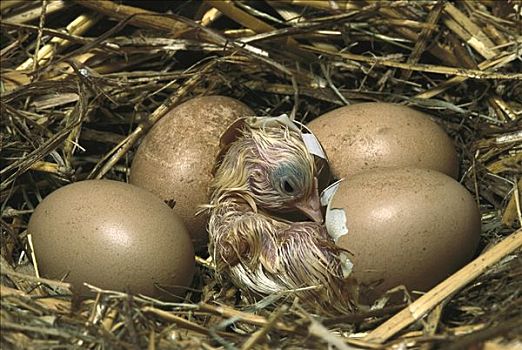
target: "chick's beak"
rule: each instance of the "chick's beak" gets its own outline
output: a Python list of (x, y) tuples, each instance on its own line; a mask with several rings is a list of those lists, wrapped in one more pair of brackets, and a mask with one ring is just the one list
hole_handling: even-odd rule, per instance
[(324, 218), (321, 209), (321, 205), (318, 190), (318, 179), (314, 177), (314, 183), (312, 193), (308, 196), (304, 197), (295, 203), (295, 207), (304, 214), (315, 222), (322, 223)]

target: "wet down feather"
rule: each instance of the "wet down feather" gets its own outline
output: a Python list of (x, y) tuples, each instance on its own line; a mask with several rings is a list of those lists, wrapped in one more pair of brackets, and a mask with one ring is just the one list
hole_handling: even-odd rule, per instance
[[(339, 314), (353, 310), (353, 304), (348, 292), (348, 283), (343, 273), (343, 264), (346, 258), (346, 252), (336, 246), (323, 225), (317, 185), (317, 171), (313, 157), (308, 150), (296, 126), (275, 118), (246, 118), (236, 127), (233, 139), (224, 146), (215, 168), (215, 173), (210, 189), (209, 251), (216, 265), (216, 274), (219, 279), (229, 279), (250, 299), (276, 293), (293, 297), (298, 296), (303, 304), (314, 312)], [(314, 221), (291, 222), (280, 218), (274, 214), (301, 211)]]

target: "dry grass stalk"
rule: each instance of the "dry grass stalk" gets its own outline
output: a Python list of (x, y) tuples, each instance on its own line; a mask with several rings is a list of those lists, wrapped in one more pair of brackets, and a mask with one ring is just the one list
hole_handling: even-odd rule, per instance
[[(70, 43), (69, 41), (59, 38), (53, 38), (50, 43), (38, 50), (34, 57), (27, 60), (15, 69), (23, 71), (32, 68), (34, 64), (42, 65), (52, 57), (56, 52), (56, 51)], [(99, 16), (90, 14), (85, 15), (81, 15), (78, 17), (65, 28), (67, 32), (73, 35), (81, 35), (97, 22), (100, 18)]]
[[(479, 26), (472, 21), (452, 4), (448, 2), (444, 5), (444, 10), (454, 21), (447, 19), (443, 20), (450, 29), (454, 28), (457, 35), (458, 35), (485, 58), (488, 59), (497, 55), (494, 48), (494, 44), (487, 35), (483, 33)], [(469, 34), (465, 33), (469, 31)]]
[(272, 313), (267, 321), (266, 325), (265, 325), (260, 329), (252, 334), (242, 346), (240, 350), (248, 350), (252, 348), (266, 336), (270, 330), (274, 327), (278, 320), (288, 309), (284, 304), (277, 310)]
[(185, 24), (173, 19), (154, 12), (131, 6), (119, 4), (110, 1), (98, 0), (87, 1), (75, 0), (79, 5), (87, 7), (97, 12), (122, 20), (129, 19), (129, 24), (144, 28), (148, 28), (175, 33), (182, 32), (189, 29)]
[[(174, 323), (180, 327), (199, 333), (209, 336), (210, 334), (208, 329), (195, 323), (188, 321), (183, 318), (156, 308), (150, 307), (146, 307), (141, 310), (145, 313), (150, 313), (169, 321)], [(221, 334), (226, 336), (225, 332)]]
[[(439, 20), (445, 5), (445, 4), (441, 2), (436, 4), (435, 4), (428, 14), (426, 21), (426, 25), (429, 25), (422, 29), (419, 35), (419, 37), (412, 52), (408, 58), (407, 63), (410, 64), (416, 64), (425, 50), (428, 44), (430, 37), (434, 34), (435, 26)], [(406, 70), (401, 73), (401, 78), (407, 80), (411, 77), (412, 71), (410, 70)]]
[[(235, 318), (242, 321), (258, 326), (267, 327), (270, 322), (264, 317), (250, 313), (245, 312), (229, 307), (221, 305), (222, 306), (218, 306), (202, 303), (199, 306), (200, 309), (207, 312), (227, 318)], [(282, 331), (292, 333), (298, 333), (295, 327), (287, 325), (281, 322), (276, 322), (270, 325), (271, 328), (275, 328)]]
[(367, 341), (382, 343), (410, 324), (422, 318), (432, 309), (444, 300), (454, 294), (460, 289), (472, 281), (494, 264), (522, 247), (522, 229), (520, 229), (481, 255), (447, 279), (422, 296), (413, 303), (371, 332), (365, 339)]
[(7, 1), (3, 1), (0, 5), (0, 10), (6, 10), (10, 8), (15, 7), (23, 3), (26, 0), (5, 0)]
[[(7, 22), (14, 23), (20, 24), (30, 22), (36, 19), (41, 17), (42, 12), (40, 7), (35, 7), (37, 8), (30, 9), (18, 14), (6, 18)], [(55, 0), (49, 2), (46, 7), (45, 14), (51, 14), (62, 10), (71, 5), (62, 0)]]
[(515, 183), (513, 187), (513, 191), (510, 197), (510, 199), (504, 211), (502, 218), (502, 223), (508, 226), (512, 226), (517, 219), (522, 223), (522, 207), (520, 197), (521, 199), (522, 187), (522, 179)]
[[(444, 66), (439, 66), (424, 64), (412, 64), (393, 61), (382, 57), (369, 57), (358, 55), (345, 53), (329, 52), (325, 50), (321, 50), (308, 46), (302, 45), (303, 48), (323, 54), (340, 57), (350, 60), (368, 63), (374, 65), (380, 65), (388, 67), (399, 68), (412, 71), (453, 75), (461, 77), (480, 79), (518, 80), (522, 80), (522, 73), (498, 73), (475, 69), (467, 69)], [(510, 61), (517, 57), (517, 53), (514, 53), (508, 57)]]
[(280, 1), (291, 5), (302, 6), (308, 6), (313, 8), (324, 9), (328, 9), (338, 11), (338, 10), (345, 11), (351, 10), (358, 9), (357, 5), (354, 1), (344, 0), (337, 1), (333, 2), (329, 0), (280, 0)]

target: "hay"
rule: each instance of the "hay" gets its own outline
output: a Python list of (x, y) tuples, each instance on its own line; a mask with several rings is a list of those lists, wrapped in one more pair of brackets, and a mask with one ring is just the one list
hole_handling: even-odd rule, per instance
[[(327, 343), (340, 349), (420, 348), (471, 348), (483, 345), (494, 350), (522, 345), (515, 340), (522, 327), (522, 265), (520, 255), (522, 169), (522, 76), (521, 72), (522, 8), (521, 1), (363, 1), (323, 0), (167, 2), (55, 1), (1, 1), (1, 184), (2, 224), (1, 243), (1, 348), (177, 349), (182, 348), (323, 348)], [(182, 303), (172, 303), (91, 287), (98, 297), (78, 303), (66, 283), (35, 277), (26, 229), (33, 208), (50, 192), (70, 182), (90, 178), (109, 178), (125, 181), (137, 142), (169, 108), (197, 95), (225, 94), (243, 101), (261, 115), (277, 115), (286, 112), (305, 122), (333, 108), (362, 101), (384, 101), (409, 105), (432, 114), (456, 142), (461, 162), (461, 182), (474, 194), (482, 214), (481, 257), (410, 305), (400, 305), (327, 319), (308, 314), (295, 299), (275, 307), (270, 297), (255, 305), (241, 306), (234, 304), (234, 290), (218, 296), (212, 277), (212, 267), (201, 256), (197, 259), (199, 267), (192, 289)]]

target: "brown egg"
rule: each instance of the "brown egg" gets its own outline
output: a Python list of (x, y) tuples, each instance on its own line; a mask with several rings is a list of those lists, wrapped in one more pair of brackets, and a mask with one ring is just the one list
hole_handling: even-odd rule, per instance
[[(326, 216), (326, 225), (332, 237), (339, 237), (335, 243), (352, 252), (353, 276), (365, 286), (363, 290), (366, 301), (371, 300), (382, 292), (402, 284), (413, 290), (427, 291), (464, 265), (473, 257), (479, 241), (481, 224), (479, 210), (473, 198), (465, 188), (452, 178), (446, 175), (432, 170), (411, 168), (398, 168), (396, 169), (379, 169), (355, 175), (342, 182), (329, 205)], [(373, 285), (377, 288), (373, 291), (366, 287)]]
[[(172, 300), (180, 300), (170, 294), (184, 295), (185, 289), (191, 283), (194, 271), (195, 260), (193, 247), (189, 236), (180, 218), (159, 198), (150, 192), (135, 186), (120, 182), (105, 180), (87, 180), (65, 186), (48, 195), (38, 206), (30, 219), (28, 230), (32, 237), (39, 270), (43, 277), (62, 279), (66, 282), (70, 282), (80, 295), (88, 295), (86, 288), (82, 286), (83, 281), (104, 289), (124, 291)], [(165, 289), (167, 293), (162, 292), (155, 284)]]
[(428, 115), (405, 106), (385, 103), (362, 103), (339, 108), (329, 112), (315, 119), (308, 125), (323, 145), (330, 160), (333, 173), (340, 178), (377, 168), (413, 166), (413, 167), (433, 169), (447, 174), (455, 178), (458, 173), (458, 161), (456, 151), (451, 139), (447, 135)]
[(219, 148), (219, 141), (221, 135), (231, 123), (240, 117), (254, 115), (253, 111), (242, 103), (232, 98), (221, 96), (205, 96), (192, 99), (176, 107), (169, 112), (150, 130), (139, 147), (132, 163), (129, 182), (159, 195), (163, 200), (174, 200), (176, 204), (174, 209), (180, 215), (187, 227), (196, 248), (202, 248), (206, 243), (208, 238), (206, 228), (208, 217), (204, 214), (195, 216), (199, 205), (207, 203), (207, 196), (208, 186), (211, 179), (211, 173)]

